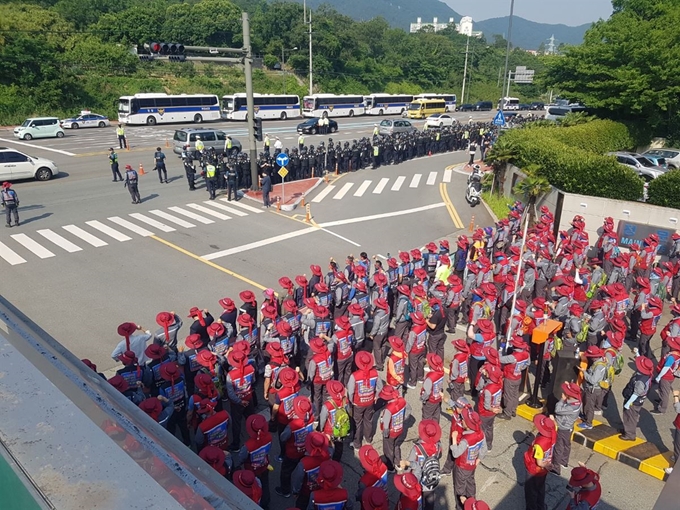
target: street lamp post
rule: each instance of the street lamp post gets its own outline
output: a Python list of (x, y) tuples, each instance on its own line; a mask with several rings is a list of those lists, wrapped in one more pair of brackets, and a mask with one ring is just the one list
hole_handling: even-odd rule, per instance
[[(506, 80), (508, 76), (508, 72), (509, 58), (511, 43), (512, 24), (514, 9), (514, 0), (511, 0), (510, 12), (508, 25), (507, 44), (506, 49), (505, 66), (503, 80), (503, 86), (501, 90), (501, 94), (505, 93), (506, 85)], [(502, 97), (500, 106), (501, 112), (503, 109), (504, 103)]]
[(285, 49), (282, 44), (282, 50), (281, 69), (283, 73), (283, 93), (285, 96), (286, 92), (286, 80), (285, 59), (285, 52), (288, 51), (286, 52), (296, 51), (299, 47), (295, 47), (290, 49)]
[(461, 96), (461, 101), (465, 103), (465, 94), (467, 75), (468, 58), (469, 48), (470, 35), (468, 35), (467, 40), (465, 54), (464, 71), (462, 87)]

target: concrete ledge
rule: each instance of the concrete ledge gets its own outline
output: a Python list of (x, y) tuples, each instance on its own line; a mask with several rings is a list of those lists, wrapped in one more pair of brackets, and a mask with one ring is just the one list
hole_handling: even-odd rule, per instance
[[(277, 201), (282, 195), (282, 191), (286, 202), (281, 202), (280, 206), (280, 210), (289, 212), (294, 210), (310, 192), (320, 185), (324, 179), (320, 178), (311, 178), (285, 183), (283, 190), (281, 184), (274, 185), (270, 194), (270, 202), (272, 207), (276, 207)], [(241, 195), (245, 198), (258, 202), (262, 205), (263, 195), (261, 191), (246, 191)]]

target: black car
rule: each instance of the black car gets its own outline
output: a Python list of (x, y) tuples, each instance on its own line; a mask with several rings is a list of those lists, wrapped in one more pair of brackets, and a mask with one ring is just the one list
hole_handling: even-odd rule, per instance
[[(320, 130), (318, 124), (320, 119), (315, 117), (308, 119), (301, 123), (297, 127), (297, 132), (300, 133), (316, 135)], [(338, 126), (337, 122), (331, 119), (328, 119), (329, 124), (328, 126), (328, 130), (330, 133), (334, 133), (338, 131)]]
[(474, 105), (474, 109), (477, 111), (491, 111), (493, 107), (493, 105), (491, 101), (479, 101)]
[(531, 105), (530, 104), (526, 104), (520, 103), (519, 106), (519, 110), (525, 111), (531, 109)]
[(475, 106), (472, 104), (465, 103), (467, 104), (465, 104), (460, 105), (457, 109), (457, 111), (462, 112), (466, 112), (473, 111), (475, 110)]
[(530, 109), (533, 110), (544, 110), (545, 108), (545, 104), (542, 102), (532, 102), (530, 106)]

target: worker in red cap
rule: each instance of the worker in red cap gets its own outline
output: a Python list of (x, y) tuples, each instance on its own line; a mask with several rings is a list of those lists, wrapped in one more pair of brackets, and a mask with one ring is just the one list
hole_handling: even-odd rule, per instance
[(510, 419), (516, 416), (516, 410), (519, 403), (519, 391), (523, 372), (529, 367), (530, 361), (528, 346), (521, 336), (515, 335), (509, 343), (511, 349), (509, 353), (499, 358), (503, 372), (503, 396), (502, 398), (504, 405), (503, 413), (498, 416), (502, 419)]
[(239, 342), (245, 342), (250, 346), (248, 351), (249, 359), (254, 364), (261, 366), (262, 358), (260, 340), (260, 330), (256, 322), (251, 315), (242, 312), (237, 319), (237, 325), (238, 331), (233, 345)]
[(355, 500), (362, 501), (362, 497), (366, 490), (374, 489), (378, 489), (387, 494), (388, 476), (388, 467), (383, 463), (379, 453), (372, 445), (363, 445), (360, 449), (358, 453), (360, 463), (364, 470), (363, 474), (359, 480)]
[(657, 374), (654, 380), (659, 386), (659, 400), (658, 405), (652, 414), (665, 414), (673, 390), (672, 385), (675, 378), (674, 374), (679, 372), (680, 364), (680, 337), (668, 337), (666, 343), (671, 350), (662, 357), (657, 366), (656, 370)]
[(369, 311), (371, 301), (371, 297), (368, 293), (367, 285), (365, 281), (361, 280), (357, 280), (353, 286), (351, 297), (351, 304), (358, 304), (364, 310)]
[(291, 480), (293, 494), (297, 494), (296, 505), (297, 508), (308, 508), (310, 497), (312, 492), (320, 488), (320, 484), (318, 481), (319, 472), (321, 464), (330, 459), (329, 445), (327, 437), (320, 432), (313, 431), (306, 436), (305, 445), (305, 455), (300, 461), (293, 472)]
[(422, 488), (418, 479), (412, 472), (407, 472), (403, 474), (399, 474), (394, 477), (394, 485), (400, 494), (395, 510), (422, 510)]
[(335, 353), (335, 368), (336, 378), (344, 385), (346, 385), (352, 372), (355, 347), (355, 338), (349, 318), (344, 315), (335, 319), (334, 331), (332, 337), (322, 333), (322, 338), (332, 345)]
[(299, 372), (289, 367), (285, 367), (280, 371), (278, 381), (281, 387), (276, 390), (271, 412), (270, 425), (271, 429), (275, 429), (279, 435), (280, 452), (284, 451), (284, 441), (281, 440), (280, 435), (288, 424), (294, 417), (293, 403), (300, 390), (300, 385)]
[(571, 448), (571, 438), (576, 420), (578, 419), (582, 409), (581, 400), (581, 389), (576, 383), (566, 382), (561, 384), (562, 394), (561, 398), (555, 405), (555, 409), (553, 415), (557, 428), (557, 435), (553, 455), (553, 463), (551, 471), (559, 475), (561, 472), (561, 466), (567, 468), (570, 456)]
[(486, 358), (484, 354), (484, 349), (492, 346), (496, 339), (496, 332), (494, 324), (490, 319), (480, 319), (476, 325), (469, 324), (467, 335), (469, 340), (471, 340), (470, 347), (470, 354), (468, 372), (468, 376), (470, 383), (472, 396), (476, 397), (477, 393), (476, 384), (478, 374), (481, 367), (485, 362)]
[(424, 248), (421, 253), (424, 261), (424, 267), (427, 272), (429, 276), (433, 277), (436, 269), (439, 258), (439, 255), (437, 245), (433, 242), (429, 242)]
[(639, 329), (641, 318), (642, 305), (646, 304), (651, 294), (651, 287), (649, 279), (639, 275), (634, 281), (635, 282), (634, 287), (637, 291), (637, 294), (633, 293), (635, 297), (632, 305), (632, 309), (630, 313), (630, 327), (627, 338), (632, 341), (636, 341)]
[(596, 510), (600, 501), (602, 489), (599, 480), (599, 475), (594, 471), (589, 469), (584, 465), (580, 463), (580, 465), (572, 469), (570, 478), (567, 487), (567, 491), (571, 499), (565, 510)]
[(584, 421), (578, 425), (578, 428), (588, 430), (592, 428), (592, 422), (595, 410), (601, 406), (604, 396), (605, 385), (608, 389), (607, 382), (607, 366), (602, 349), (594, 345), (590, 345), (584, 354), (588, 362), (587, 370), (580, 366), (578, 368), (583, 374), (583, 407)]
[(442, 455), (441, 440), (441, 428), (437, 420), (425, 419), (420, 422), (418, 427), (419, 439), (414, 445), (409, 455), (408, 462), (408, 466), (410, 470), (420, 482), (422, 490), (423, 506), (423, 510), (434, 510), (435, 500), (435, 495), (434, 490), (438, 486), (440, 477), (440, 459)]
[(231, 368), (226, 375), (225, 382), (226, 392), (231, 405), (233, 428), (232, 442), (229, 449), (232, 451), (239, 451), (241, 442), (241, 431), (243, 423), (247, 417), (256, 412), (253, 400), (255, 380), (256, 376), (254, 368), (248, 361), (248, 356), (244, 352), (233, 349), (228, 356), (228, 362)]
[(231, 336), (235, 335), (237, 327), (236, 322), (239, 313), (233, 300), (229, 297), (225, 297), (218, 301), (219, 305), (222, 307), (223, 311), (219, 318), (222, 323), (226, 325), (228, 323), (231, 327), (232, 333), (229, 335)]
[(648, 358), (644, 356), (637, 356), (635, 359), (636, 372), (631, 378), (624, 388), (623, 393), (624, 402), (622, 419), (623, 423), (623, 433), (617, 437), (626, 441), (636, 441), (636, 431), (639, 420), (640, 411), (645, 400), (650, 387), (654, 368), (653, 362)]
[(226, 454), (223, 450), (215, 446), (208, 445), (201, 449), (198, 456), (208, 464), (223, 477), (228, 477), (231, 475), (232, 465), (231, 457)]
[(263, 416), (259, 414), (253, 414), (246, 419), (246, 431), (249, 437), (248, 439), (240, 449), (237, 458), (237, 465), (247, 470), (252, 471), (261, 482), (262, 490), (262, 496), (261, 507), (268, 508), (270, 496), (269, 481), (269, 468), (270, 462), (269, 457), (272, 441), (272, 437), (268, 429), (267, 419)]
[(663, 310), (663, 301), (657, 296), (650, 296), (646, 303), (642, 303), (640, 309), (640, 335), (638, 345), (638, 351), (641, 356), (651, 357), (652, 351), (650, 347), (650, 341), (656, 332), (658, 323), (660, 321)]
[(305, 275), (298, 275), (294, 278), (296, 286), (294, 292), (294, 299), (296, 304), (298, 308), (302, 308), (305, 299), (309, 297), (308, 290), (309, 283)]
[(331, 460), (327, 460), (320, 465), (318, 479), (321, 488), (312, 492), (308, 509), (316, 510), (351, 510), (352, 506), (352, 502), (349, 498), (348, 491), (340, 486), (343, 478), (343, 469), (341, 463)]
[(352, 289), (351, 284), (343, 272), (335, 272), (333, 275), (333, 279), (331, 285), (331, 289), (333, 301), (333, 308), (334, 318), (337, 318), (346, 314), (346, 311), (351, 301), (350, 297), (350, 293)]
[(329, 349), (325, 341), (321, 337), (311, 338), (309, 343), (312, 355), (309, 359), (307, 366), (307, 378), (310, 383), (314, 414), (318, 416), (322, 405), (327, 397), (326, 384), (333, 378), (334, 362), (334, 355)]
[(441, 407), (444, 394), (444, 368), (442, 359), (438, 354), (430, 353), (426, 355), (427, 364), (430, 370), (425, 377), (420, 394), (420, 399), (422, 403), (422, 419), (426, 420), (432, 419), (438, 422), (441, 415)]
[(242, 302), (242, 305), (238, 309), (239, 314), (247, 314), (253, 319), (253, 323), (257, 324), (258, 316), (258, 306), (257, 299), (254, 293), (250, 290), (245, 290), (239, 293), (239, 298)]
[(411, 291), (408, 285), (402, 283), (396, 287), (396, 298), (394, 304), (394, 322), (395, 326), (393, 335), (406, 340), (410, 326), (410, 314), (413, 309), (410, 299), (410, 295)]
[[(269, 402), (270, 406), (274, 404), (275, 389), (280, 386), (278, 382), (278, 376), (280, 371), (285, 367), (289, 366), (289, 359), (283, 351), (280, 342), (271, 342), (266, 344), (265, 350), (269, 357), (264, 370), (264, 399)], [(289, 327), (285, 322), (279, 323)]]
[(190, 437), (187, 418), (188, 412), (188, 399), (186, 385), (181, 371), (175, 362), (170, 362), (161, 366), (160, 370), (160, 374), (162, 381), (158, 388), (158, 394), (173, 402), (174, 412), (170, 418), (167, 429), (174, 435), (179, 428), (184, 445), (190, 446)]
[(469, 400), (464, 396), (463, 396), (455, 400), (448, 400), (447, 404), (450, 406), (452, 414), (451, 415), (451, 424), (449, 438), (449, 444), (446, 450), (446, 460), (440, 475), (447, 476), (452, 474), (455, 459), (452, 454), (450, 448), (452, 444), (450, 435), (454, 431), (458, 431), (458, 437), (461, 437), (464, 430), (464, 426), (462, 414), (465, 409), (472, 409), (472, 406)]
[(458, 430), (452, 430), (450, 451), (455, 460), (453, 468), (454, 480), (454, 492), (456, 499), (456, 510), (463, 510), (466, 499), (476, 497), (475, 471), (478, 465), (485, 456), (488, 450), (481, 426), (481, 420), (478, 414), (468, 407), (461, 412), (464, 431), (461, 435)]
[(332, 293), (328, 285), (324, 282), (320, 282), (315, 284), (314, 289), (315, 291), (313, 295), (318, 305), (330, 309), (333, 303), (332, 300)]
[(379, 422), (382, 435), (383, 451), (387, 467), (390, 472), (395, 472), (396, 468), (402, 468), (401, 446), (406, 438), (406, 429), (405, 424), (411, 414), (411, 407), (398, 391), (393, 386), (385, 385), (379, 394), (379, 398), (387, 402), (386, 406), (382, 409)]
[(171, 401), (170, 401), (162, 395), (158, 397), (150, 397), (141, 402), (138, 406), (141, 410), (160, 425), (167, 430), (170, 417), (171, 417), (174, 412), (174, 407)]
[(486, 375), (484, 385), (479, 393), (479, 399), (477, 404), (477, 408), (481, 421), (481, 425), (486, 441), (488, 451), (492, 451), (493, 441), (493, 430), (495, 417), (502, 412), (501, 402), (502, 400), (502, 394), (501, 369), (495, 365), (489, 364), (486, 370)]
[(464, 510), (490, 510), (489, 505), (483, 501), (472, 498), (467, 498), (464, 505)]
[(108, 382), (128, 399), (136, 405), (139, 405), (145, 398), (145, 396), (141, 386), (129, 386), (126, 380), (120, 375), (116, 375), (107, 380)]
[(319, 430), (326, 434), (333, 447), (333, 460), (341, 461), (344, 446), (344, 439), (349, 436), (351, 422), (350, 413), (351, 409), (347, 397), (345, 387), (338, 380), (330, 380), (326, 386), (328, 397), (321, 408), (319, 419)]
[(212, 401), (206, 398), (201, 401), (198, 406), (197, 413), (201, 421), (197, 427), (194, 439), (199, 450), (206, 444), (218, 447), (226, 451), (228, 444), (228, 433), (230, 418), (228, 413), (224, 409), (216, 413), (215, 406)]
[(140, 363), (145, 364), (148, 360), (145, 354), (147, 343), (151, 338), (150, 331), (144, 331), (141, 326), (131, 322), (127, 322), (119, 325), (117, 329), (117, 334), (125, 338), (118, 343), (116, 347), (112, 352), (111, 356), (114, 361), (119, 361), (119, 356), (126, 351), (133, 351)]
[(398, 271), (399, 275), (399, 285), (405, 285), (410, 286), (413, 277), (413, 273), (414, 269), (409, 252), (399, 252), (399, 257), (400, 263)]
[(201, 367), (197, 359), (197, 353), (202, 350), (206, 349), (205, 344), (199, 334), (190, 334), (185, 340), (184, 345), (179, 345), (178, 350), (178, 363), (183, 369), (188, 392), (190, 395), (194, 393), (194, 379)]
[(292, 418), (280, 434), (280, 438), (284, 443), (283, 456), (281, 468), (280, 481), (280, 486), (275, 487), (275, 492), (282, 497), (290, 497), (291, 493), (291, 476), (300, 461), (306, 454), (306, 438), (313, 431), (315, 418), (312, 409), (312, 404), (308, 397), (298, 396), (293, 400), (293, 411)]
[(188, 318), (190, 318), (194, 320), (190, 327), (190, 334), (199, 334), (202, 340), (207, 343), (209, 339), (207, 332), (207, 327), (214, 322), (214, 319), (207, 309), (200, 310), (198, 307), (192, 307), (189, 312)]
[(376, 366), (379, 371), (383, 371), (386, 352), (385, 346), (389, 327), (390, 317), (390, 310), (386, 298), (381, 297), (374, 300), (373, 305), (374, 305), (372, 313), (373, 321), (373, 326), (367, 336), (372, 342), (373, 355), (375, 359)]
[(447, 338), (445, 330), (447, 320), (445, 311), (441, 302), (435, 299), (429, 299), (429, 312), (425, 315), (426, 323), (428, 330), (428, 337), (427, 341), (428, 353), (434, 353), (440, 356), (443, 361), (444, 355), (444, 347)]
[(198, 373), (194, 379), (193, 385), (195, 389), (195, 393), (190, 393), (187, 405), (187, 420), (194, 431), (200, 421), (200, 417), (198, 414), (198, 410), (203, 400), (206, 399), (211, 403), (215, 410), (219, 412), (223, 407), (223, 403), (220, 395), (212, 379), (208, 374), (202, 373)]
[(366, 312), (358, 303), (353, 303), (348, 306), (347, 315), (354, 333), (355, 341), (355, 352), (365, 349), (365, 334), (366, 324), (368, 317)]
[(530, 447), (525, 453), (523, 458), (527, 473), (524, 488), (526, 506), (527, 510), (545, 510), (545, 487), (547, 475), (553, 464), (553, 453), (557, 435), (554, 420), (543, 414), (538, 414), (534, 416), (533, 422), (538, 432)]
[(406, 355), (404, 342), (400, 337), (394, 336), (389, 336), (388, 341), (391, 351), (387, 358), (386, 382), (397, 389), (401, 395), (405, 390), (405, 377)]
[(231, 330), (231, 325), (227, 323), (226, 325), (219, 320), (212, 323), (207, 329), (209, 340), (206, 347), (219, 358), (221, 364), (222, 363), (226, 362), (226, 357), (230, 347), (230, 342), (233, 337), (233, 330)]
[(415, 311), (410, 316), (412, 324), (406, 343), (406, 351), (408, 354), (408, 361), (409, 375), (407, 385), (408, 389), (416, 389), (416, 383), (424, 381), (424, 367), (427, 337), (428, 334), (426, 320), (421, 312)]
[(371, 303), (375, 306), (376, 300), (380, 298), (384, 299), (389, 307), (388, 295), (389, 289), (387, 277), (382, 270), (381, 262), (376, 260), (376, 270), (373, 275), (369, 280), (368, 286), (370, 291)]
[(177, 350), (177, 337), (179, 329), (183, 326), (183, 322), (179, 316), (173, 311), (171, 312), (161, 312), (157, 314), (156, 321), (160, 328), (155, 333), (153, 337), (153, 343), (164, 347), (175, 353)]
[(320, 266), (312, 264), (310, 266), (310, 270), (312, 274), (308, 281), (307, 292), (307, 297), (314, 297), (318, 292), (315, 287), (315, 286), (322, 281), (323, 274)]
[(347, 394), (353, 409), (352, 416), (354, 427), (354, 437), (350, 447), (358, 451), (362, 444), (362, 438), (368, 443), (372, 443), (374, 434), (372, 421), (374, 413), (374, 405), (383, 386), (383, 382), (378, 376), (373, 357), (369, 352), (359, 351), (355, 356), (356, 371), (351, 375), (347, 385)]
[(240, 470), (234, 472), (232, 476), (232, 482), (236, 488), (237, 488), (257, 505), (265, 507), (267, 506), (262, 504), (263, 490), (261, 479), (256, 476), (253, 471), (247, 470)]
[(130, 350), (123, 352), (119, 357), (119, 360), (124, 366), (116, 371), (117, 375), (122, 376), (126, 381), (129, 387), (139, 387), (143, 389), (145, 393), (148, 393), (153, 384), (153, 378), (151, 370), (146, 365), (140, 366), (140, 365), (134, 352)]
[(455, 333), (462, 302), (463, 287), (461, 279), (457, 275), (453, 274), (447, 278), (447, 287), (446, 296), (443, 304), (446, 313), (447, 329), (447, 333)]
[(465, 384), (468, 374), (468, 366), (469, 348), (464, 339), (457, 339), (452, 342), (455, 350), (449, 369), (449, 376), (448, 385), (451, 399), (455, 401), (464, 395), (465, 388)]
[(388, 510), (389, 504), (387, 493), (384, 489), (377, 487), (368, 487), (363, 493), (360, 502), (360, 510)]

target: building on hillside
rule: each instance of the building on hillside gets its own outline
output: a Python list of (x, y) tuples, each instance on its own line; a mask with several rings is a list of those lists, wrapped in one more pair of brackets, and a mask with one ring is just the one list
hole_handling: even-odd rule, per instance
[(437, 32), (450, 27), (455, 29), (458, 33), (472, 37), (480, 37), (484, 34), (480, 31), (473, 31), (473, 19), (467, 15), (461, 18), (460, 23), (455, 23), (454, 17), (449, 18), (448, 22), (442, 23), (439, 22), (438, 18), (433, 18), (433, 22), (423, 22), (419, 16), (416, 23), (410, 23), (410, 33), (416, 33), (423, 29)]

